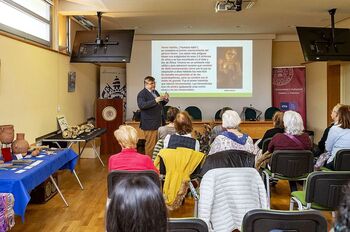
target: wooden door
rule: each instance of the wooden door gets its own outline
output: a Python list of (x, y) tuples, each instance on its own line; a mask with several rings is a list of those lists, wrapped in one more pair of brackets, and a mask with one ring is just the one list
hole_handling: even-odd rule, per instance
[(327, 120), (328, 126), (332, 121), (331, 117), (330, 115), (333, 108), (337, 103), (340, 103), (340, 64), (335, 64), (337, 65), (329, 65), (327, 68)]

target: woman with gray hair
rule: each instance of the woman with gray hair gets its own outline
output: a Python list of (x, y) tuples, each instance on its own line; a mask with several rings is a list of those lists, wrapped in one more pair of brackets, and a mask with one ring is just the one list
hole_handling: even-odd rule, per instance
[(246, 134), (240, 132), (239, 127), (241, 120), (237, 112), (232, 110), (228, 110), (223, 113), (222, 118), (222, 127), (226, 129), (226, 131), (224, 131), (216, 137), (212, 144), (211, 143), (211, 148), (208, 155), (210, 155), (221, 151), (228, 150), (241, 150), (246, 151), (251, 153), (255, 153), (255, 149), (253, 141), (251, 137)]
[[(276, 150), (312, 150), (312, 144), (308, 134), (304, 132), (303, 120), (300, 114), (294, 111), (286, 111), (283, 116), (283, 121), (285, 129), (285, 133), (279, 133), (274, 136), (269, 144), (268, 149), (268, 153), (272, 153)], [(291, 192), (297, 191), (297, 186), (295, 181), (289, 181)]]
[(283, 117), (283, 121), (285, 129), (285, 133), (279, 133), (274, 136), (268, 146), (268, 150), (271, 154), (275, 150), (311, 150), (312, 146), (311, 141), (307, 133), (304, 133), (303, 119), (300, 114), (294, 111), (286, 111)]

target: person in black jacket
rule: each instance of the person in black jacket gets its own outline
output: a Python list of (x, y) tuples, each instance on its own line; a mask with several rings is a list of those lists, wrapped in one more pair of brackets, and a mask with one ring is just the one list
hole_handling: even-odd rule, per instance
[(144, 78), (144, 89), (139, 92), (137, 96), (137, 104), (141, 111), (140, 127), (144, 132), (145, 137), (146, 141), (145, 148), (145, 153), (151, 157), (152, 157), (152, 152), (155, 145), (157, 141), (157, 133), (158, 129), (162, 124), (163, 106), (167, 104), (169, 100), (169, 96), (166, 92), (164, 95), (160, 95), (155, 89), (155, 80), (152, 76), (148, 76)]
[(283, 115), (283, 114), (284, 113), (279, 111), (275, 113), (272, 119), (273, 121), (274, 128), (270, 129), (266, 131), (263, 137), (260, 141), (257, 146), (261, 149), (262, 149), (263, 144), (266, 139), (271, 138), (276, 134), (279, 133), (284, 133)]

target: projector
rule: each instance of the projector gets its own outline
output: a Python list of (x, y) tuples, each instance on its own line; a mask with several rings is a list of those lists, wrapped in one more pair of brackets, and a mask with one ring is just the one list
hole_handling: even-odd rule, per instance
[(252, 7), (256, 2), (258, 0), (220, 0), (222, 1), (217, 1), (215, 7), (216, 12), (236, 11), (240, 11), (243, 9), (248, 9)]

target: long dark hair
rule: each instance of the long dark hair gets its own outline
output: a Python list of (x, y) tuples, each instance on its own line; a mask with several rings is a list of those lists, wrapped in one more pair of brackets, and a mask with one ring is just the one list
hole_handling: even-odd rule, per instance
[(147, 176), (129, 176), (122, 180), (115, 186), (107, 212), (107, 222), (106, 228), (108, 232), (166, 232), (167, 228), (167, 211), (162, 194), (158, 186)]
[(350, 232), (350, 183), (344, 188), (343, 193), (343, 200), (340, 202), (337, 214), (336, 223), (334, 228), (334, 232)]

